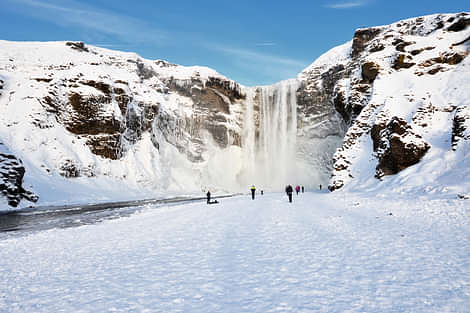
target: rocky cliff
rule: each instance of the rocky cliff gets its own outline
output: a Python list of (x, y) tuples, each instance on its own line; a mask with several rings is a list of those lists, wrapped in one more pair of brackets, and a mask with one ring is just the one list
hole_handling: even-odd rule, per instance
[[(441, 14), (404, 20), (390, 25), (356, 30), (352, 41), (325, 54), (300, 75), (304, 80), (307, 99), (316, 97), (316, 103), (327, 102), (339, 112), (348, 128), (342, 145), (334, 155), (333, 170), (329, 188), (335, 190), (351, 182), (354, 187), (363, 184), (374, 184), (370, 177), (380, 178), (398, 173), (417, 163), (428, 154), (444, 156), (462, 138), (466, 138), (464, 125), (468, 119), (468, 97), (468, 62), (470, 31), (470, 16), (466, 13)], [(370, 172), (368, 168), (375, 168), (375, 172)]]
[[(183, 67), (159, 60), (155, 61), (145, 60), (134, 54), (117, 52), (90, 46), (79, 42), (37, 43), (19, 43), (0, 41), (2, 56), (0, 67), (0, 97), (1, 123), (0, 138), (20, 165), (23, 158), (26, 162), (17, 180), (22, 180), (26, 168), (25, 180), (32, 169), (38, 169), (49, 183), (60, 185), (60, 176), (69, 180), (99, 182), (101, 178), (120, 184), (124, 190), (131, 185), (137, 195), (171, 189), (193, 189), (202, 184), (200, 175), (212, 155), (209, 149), (223, 150), (230, 146), (241, 146), (241, 103), (244, 98), (240, 85), (210, 69), (202, 67)], [(177, 175), (174, 171), (182, 171), (185, 175)], [(189, 183), (186, 175), (193, 176)]]

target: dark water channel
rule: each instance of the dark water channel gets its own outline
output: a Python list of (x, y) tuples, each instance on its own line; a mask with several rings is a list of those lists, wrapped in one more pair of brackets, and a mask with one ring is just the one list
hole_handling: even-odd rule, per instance
[[(106, 203), (82, 205), (52, 206), (37, 207), (5, 212), (0, 212), (0, 240), (3, 237), (19, 236), (33, 232), (47, 230), (55, 228), (62, 228), (75, 227), (83, 225), (95, 224), (105, 220), (127, 217), (146, 208), (148, 204), (155, 208), (171, 205), (175, 205), (190, 202), (205, 201), (206, 197), (176, 197), (172, 198), (114, 202)], [(213, 198), (220, 198), (231, 197), (235, 195), (226, 195)]]

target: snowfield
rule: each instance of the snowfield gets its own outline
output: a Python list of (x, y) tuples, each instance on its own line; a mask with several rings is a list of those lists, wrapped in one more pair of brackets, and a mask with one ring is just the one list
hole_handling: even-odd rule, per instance
[(281, 193), (266, 193), (252, 201), (247, 195), (221, 200), (219, 205), (207, 205), (203, 202), (167, 207), (145, 207), (132, 216), (74, 228), (59, 229), (30, 233), (20, 236), (10, 233), (0, 233), (0, 312), (469, 312), (470, 302), (470, 200), (442, 199), (425, 194), (413, 196), (379, 194), (375, 197), (341, 191), (333, 193), (308, 192), (294, 197), (294, 203), (288, 203), (286, 195)]

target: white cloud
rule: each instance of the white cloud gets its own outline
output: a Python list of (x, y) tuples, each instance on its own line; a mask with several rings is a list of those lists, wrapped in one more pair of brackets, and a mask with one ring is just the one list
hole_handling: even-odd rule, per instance
[[(291, 58), (278, 56), (249, 49), (229, 46), (225, 46), (218, 44), (208, 44), (204, 45), (207, 49), (212, 50), (219, 54), (225, 54), (229, 59), (229, 63), (241, 73), (236, 79), (244, 84), (251, 85), (259, 85), (260, 83), (259, 79), (263, 79), (265, 84), (271, 84), (281, 80), (294, 77), (310, 63)], [(254, 77), (256, 77), (256, 81), (252, 81)]]
[(231, 47), (219, 45), (208, 45), (207, 48), (229, 54), (236, 58), (241, 59), (252, 62), (267, 63), (280, 65), (287, 66), (293, 66), (298, 67), (305, 66), (306, 63), (301, 61), (289, 58), (280, 57), (272, 55), (251, 50)]
[(277, 45), (273, 42), (259, 42), (261, 43), (256, 43), (255, 46), (273, 46)]
[(335, 3), (333, 3), (325, 5), (325, 7), (333, 9), (346, 9), (364, 6), (368, 4), (368, 1), (362, 0), (359, 0), (355, 1), (350, 1)]
[(6, 0), (16, 4), (15, 9), (24, 14), (62, 26), (69, 27), (78, 27), (80, 30), (95, 31), (100, 33), (119, 37), (124, 40), (140, 41), (153, 40), (165, 40), (169, 35), (163, 31), (150, 26), (137, 19), (87, 5), (84, 5), (79, 2), (72, 0), (58, 2), (41, 0)]

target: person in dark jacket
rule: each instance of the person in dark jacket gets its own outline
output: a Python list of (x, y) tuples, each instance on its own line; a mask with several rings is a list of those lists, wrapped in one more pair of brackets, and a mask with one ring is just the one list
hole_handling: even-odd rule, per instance
[(251, 188), (251, 192), (252, 200), (256, 199), (255, 198), (255, 190), (256, 190), (254, 185), (253, 184)]
[(211, 194), (209, 190), (206, 195), (207, 197), (207, 204), (210, 204)]
[(301, 188), (303, 194), (304, 192), (304, 186), (302, 184)]
[(291, 204), (292, 200), (293, 189), (291, 185), (288, 185), (285, 190), (287, 195), (288, 195), (289, 202), (290, 202)]

